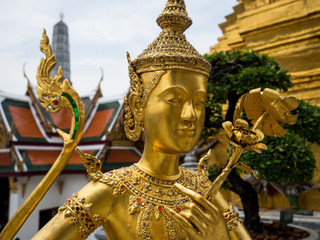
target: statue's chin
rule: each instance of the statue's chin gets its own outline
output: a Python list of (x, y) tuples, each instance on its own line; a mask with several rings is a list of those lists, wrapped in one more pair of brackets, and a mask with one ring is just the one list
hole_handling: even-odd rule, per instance
[(195, 136), (190, 138), (185, 138), (182, 143), (178, 144), (177, 146), (178, 150), (179, 148), (178, 153), (187, 153), (191, 151), (195, 146), (198, 140), (198, 138), (196, 138)]

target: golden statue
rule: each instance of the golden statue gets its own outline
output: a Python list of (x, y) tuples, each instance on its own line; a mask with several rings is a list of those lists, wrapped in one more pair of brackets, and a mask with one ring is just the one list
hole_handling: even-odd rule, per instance
[[(210, 64), (187, 41), (183, 33), (192, 23), (186, 12), (184, 0), (168, 0), (163, 12), (156, 21), (162, 29), (160, 35), (132, 63), (128, 53), (130, 84), (130, 92), (125, 101), (125, 131), (128, 138), (134, 141), (138, 140), (143, 130), (145, 137), (145, 143), (143, 155), (137, 164), (105, 173), (101, 173), (101, 161), (78, 150), (93, 181), (67, 200), (54, 218), (35, 235), (33, 239), (85, 239), (98, 227), (102, 225), (109, 240), (120, 240), (135, 239), (139, 240), (178, 239), (251, 239), (235, 211), (223, 198), (218, 190), (224, 180), (234, 167), (249, 169), (238, 161), (244, 149), (253, 150), (266, 149), (265, 145), (258, 143), (264, 135), (261, 129), (271, 122), (272, 135), (284, 134), (280, 124), (288, 122), (293, 123), (296, 117), (288, 114), (297, 104), (292, 98), (283, 99), (276, 91), (266, 89), (262, 93), (259, 88), (242, 97), (236, 112), (234, 124), (227, 122), (223, 125), (234, 147), (234, 151), (226, 167), (214, 183), (209, 181), (206, 164), (210, 151), (200, 160), (197, 171), (181, 168), (178, 164), (180, 154), (188, 152), (195, 146), (200, 136), (204, 122), (207, 81), (210, 70)], [(58, 75), (53, 80), (50, 73), (56, 62), (44, 31), (40, 49), (46, 54), (46, 59), (42, 59), (38, 71), (38, 94), (43, 106), (49, 111), (54, 112), (67, 106), (74, 115), (70, 134), (59, 132), (64, 140), (65, 146), (55, 165), (59, 163), (58, 171), (51, 169), (56, 174), (47, 176), (28, 200), (12, 219), (0, 235), (1, 239), (8, 239), (12, 238), (63, 168), (82, 136), (83, 128), (83, 107), (80, 99), (66, 80), (61, 83), (62, 77), (61, 68)], [(239, 119), (243, 106), (248, 113), (248, 118), (253, 120), (254, 127), (250, 130), (248, 123)], [(253, 107), (258, 105), (258, 111)]]

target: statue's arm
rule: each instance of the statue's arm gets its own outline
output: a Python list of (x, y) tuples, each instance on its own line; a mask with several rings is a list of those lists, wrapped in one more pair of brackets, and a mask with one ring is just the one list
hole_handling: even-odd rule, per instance
[[(230, 221), (228, 220), (226, 221), (230, 223), (226, 225), (230, 225), (229, 234), (232, 240), (248, 240), (252, 239), (250, 235), (246, 229), (242, 221), (234, 220), (236, 221)], [(217, 208), (223, 213), (227, 210), (227, 212), (229, 208), (230, 212), (234, 211), (233, 210), (229, 203), (226, 201), (220, 192), (218, 192), (214, 199), (212, 201)], [(232, 218), (234, 218), (233, 215)]]
[(34, 240), (47, 240), (51, 239), (68, 240), (85, 239), (99, 226), (103, 224), (108, 215), (110, 207), (112, 203), (112, 190), (110, 186), (100, 182), (92, 182), (89, 183), (76, 194), (68, 199), (60, 209), (58, 213), (31, 239)]
[(33, 240), (44, 239), (42, 240), (57, 239), (81, 239), (81, 235), (78, 231), (78, 227), (76, 224), (72, 224), (69, 220), (65, 218), (63, 213), (60, 212), (52, 218), (32, 239)]

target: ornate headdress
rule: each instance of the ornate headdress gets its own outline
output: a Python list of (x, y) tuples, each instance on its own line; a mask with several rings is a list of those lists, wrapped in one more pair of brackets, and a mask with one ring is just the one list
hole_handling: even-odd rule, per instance
[(162, 32), (160, 34), (133, 62), (133, 66), (138, 74), (139, 73), (161, 70), (177, 69), (181, 69), (198, 72), (208, 76), (211, 68), (210, 63), (204, 59), (186, 39), (185, 35), (183, 34), (185, 30), (191, 26), (192, 20), (188, 17), (184, 0), (168, 0), (165, 8), (163, 12), (157, 19), (157, 24), (162, 28)]
[[(192, 20), (188, 17), (184, 0), (168, 0), (164, 10), (157, 19), (157, 24), (162, 28), (162, 32), (160, 34), (135, 60), (131, 61), (129, 54), (127, 54), (129, 66), (130, 88), (130, 93), (136, 93), (141, 99), (142, 107), (146, 104), (148, 95), (157, 84), (159, 80), (166, 70), (175, 69), (180, 69), (200, 73), (208, 77), (211, 67), (210, 63), (204, 59), (186, 39), (184, 31), (191, 26)], [(127, 100), (125, 97), (125, 108), (126, 112), (125, 119), (125, 131), (128, 138), (134, 141), (139, 139), (143, 125), (143, 123), (136, 120), (133, 116)], [(145, 72), (156, 72), (150, 81), (144, 90), (143, 88), (143, 84), (138, 74), (144, 73)]]

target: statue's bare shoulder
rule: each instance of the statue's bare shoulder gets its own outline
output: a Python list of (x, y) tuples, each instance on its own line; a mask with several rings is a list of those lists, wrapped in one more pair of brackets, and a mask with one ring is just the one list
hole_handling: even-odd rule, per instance
[(116, 179), (113, 175), (113, 171), (101, 174), (101, 178), (95, 179), (84, 186), (81, 190), (71, 195), (59, 209), (58, 213), (33, 237), (33, 240), (38, 239), (86, 239), (95, 229), (101, 225), (103, 225), (107, 218), (111, 207), (113, 203), (114, 182)]

